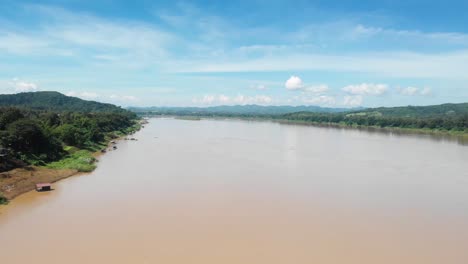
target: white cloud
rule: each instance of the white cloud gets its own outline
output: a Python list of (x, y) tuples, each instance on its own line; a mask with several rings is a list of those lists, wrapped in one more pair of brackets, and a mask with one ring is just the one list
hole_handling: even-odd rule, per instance
[(251, 85), (250, 88), (256, 90), (267, 90), (268, 88), (263, 84), (253, 84), (255, 85)]
[(201, 98), (193, 98), (192, 101), (193, 103), (203, 105), (241, 105), (252, 104), (267, 105), (272, 103), (273, 101), (272, 97), (265, 95), (246, 96), (241, 94), (234, 97), (230, 97), (225, 95), (205, 95)]
[(319, 96), (302, 98), (302, 102), (309, 104), (323, 106), (332, 106), (336, 104), (336, 100), (335, 97), (323, 95)]
[(12, 29), (5, 28), (0, 30), (0, 54), (4, 53), (17, 55), (38, 56), (66, 56), (76, 60), (85, 61), (91, 63), (110, 64), (134, 68), (153, 65), (155, 59), (160, 59), (168, 54), (169, 44), (176, 40), (173, 33), (163, 30), (152, 24), (135, 21), (119, 21), (102, 18), (85, 13), (73, 12), (61, 8), (39, 5), (31, 5), (26, 7), (29, 12), (33, 12), (40, 18), (46, 17), (37, 29), (33, 31)]
[(80, 94), (81, 97), (89, 99), (95, 99), (99, 97), (100, 96), (96, 93), (90, 92), (84, 92)]
[(391, 38), (398, 38), (399, 42), (408, 41), (416, 41), (425, 42), (429, 41), (434, 42), (439, 41), (444, 43), (463, 44), (468, 44), (468, 34), (461, 33), (455, 32), (433, 32), (429, 33), (416, 30), (398, 30), (378, 27), (366, 26), (359, 24), (351, 30), (353, 37), (359, 37), (363, 36), (370, 37), (375, 36)]
[(239, 95), (232, 99), (235, 104), (245, 105), (248, 104), (258, 104), (262, 105), (271, 104), (272, 100), (273, 99), (269, 96), (263, 95), (249, 96)]
[(342, 90), (350, 94), (357, 95), (380, 95), (384, 94), (387, 90), (389, 85), (385, 84), (379, 84), (365, 83), (361, 83), (363, 84), (349, 85), (347, 86), (342, 88)]
[(383, 31), (383, 28), (367, 27), (360, 24), (359, 24), (353, 29), (352, 33), (356, 35), (374, 35), (379, 33)]
[(291, 90), (299, 90), (303, 88), (304, 86), (302, 79), (300, 77), (292, 75), (285, 83), (285, 85), (286, 89)]
[(305, 85), (300, 77), (292, 75), (285, 83), (285, 86), (287, 90), (294, 91), (301, 91), (319, 94), (323, 94), (329, 90), (329, 88), (327, 85), (323, 84), (308, 86)]
[(421, 89), (420, 94), (424, 96), (431, 95), (432, 95), (432, 89), (428, 87), (424, 87), (426, 88)]
[(304, 91), (318, 94), (322, 94), (328, 92), (329, 88), (328, 86), (324, 84), (319, 84), (321, 85), (308, 86), (303, 89)]
[(16, 93), (17, 92), (30, 92), (37, 91), (38, 89), (38, 87), (36, 83), (31, 82), (23, 81), (19, 79), (15, 78), (11, 83)]
[(215, 96), (211, 95), (206, 95), (202, 98), (201, 103), (206, 104), (212, 104), (215, 100)]
[(411, 87), (402, 88), (398, 88), (398, 92), (403, 95), (408, 96), (425, 96), (430, 95), (432, 94), (432, 90), (428, 87), (421, 88), (415, 87), (409, 86)]
[(415, 87), (405, 87), (407, 88), (403, 88), (399, 89), (399, 93), (403, 95), (406, 95), (411, 96), (417, 94), (419, 90), (419, 88)]
[(64, 93), (68, 96), (76, 97), (87, 100), (94, 100), (98, 98), (99, 98), (99, 94), (92, 92), (79, 92), (71, 91), (66, 93)]
[(19, 33), (14, 32), (10, 32), (0, 31), (0, 51), (5, 51), (14, 54), (27, 55), (35, 52), (39, 52), (45, 50), (48, 46), (48, 42), (40, 37), (24, 35)]
[[(4, 27), (0, 31), (0, 52), (41, 56), (48, 55), (71, 56), (81, 62), (87, 62), (125, 67), (157, 67), (169, 72), (229, 72), (321, 70), (339, 72), (352, 72), (378, 74), (393, 77), (415, 77), (467, 79), (466, 64), (468, 57), (468, 34), (452, 32), (425, 32), (413, 30), (394, 30), (362, 25), (349, 21), (341, 23), (327, 23), (304, 26), (295, 32), (285, 32), (272, 28), (238, 28), (229, 21), (218, 17), (211, 16), (195, 8), (179, 9), (158, 14), (161, 20), (172, 26), (182, 28), (190, 25), (197, 29), (192, 35), (177, 34), (178, 30), (168, 30), (157, 25), (136, 21), (107, 19), (84, 13), (75, 13), (64, 9), (38, 5), (30, 5), (28, 12), (36, 14), (41, 22), (35, 30), (21, 29)], [(349, 34), (353, 35), (378, 36), (377, 41), (394, 40), (404, 36), (410, 45), (414, 39), (443, 51), (437, 52), (422, 52), (416, 48), (413, 52), (401, 52), (405, 47), (385, 52), (354, 52), (346, 46)], [(260, 45), (258, 40), (259, 32), (270, 37), (280, 43), (296, 34), (301, 35), (290, 39), (292, 44), (274, 45)], [(320, 48), (327, 45), (343, 45), (341, 50), (347, 51), (328, 55), (320, 52)], [(235, 46), (236, 39), (250, 39), (254, 42), (246, 48)], [(254, 56), (239, 55), (239, 50), (249, 50), (248, 55), (253, 50)], [(441, 46), (443, 42), (454, 43), (458, 46)], [(294, 43), (307, 43), (300, 46)], [(368, 50), (373, 50), (371, 44)]]
[(219, 95), (218, 100), (219, 98), (219, 102), (224, 103), (229, 103), (230, 99), (230, 97), (223, 95)]
[(345, 96), (344, 98), (343, 105), (351, 107), (361, 106), (363, 102), (363, 97), (360, 95), (356, 95), (354, 96)]
[(166, 65), (170, 71), (186, 73), (189, 72), (198, 72), (202, 73), (211, 72), (257, 72), (321, 70), (326, 71), (376, 74), (387, 77), (430, 78), (457, 79), (468, 79), (466, 72), (466, 61), (468, 61), (468, 49), (451, 52), (433, 54), (429, 54), (413, 52), (373, 52), (327, 55), (316, 53), (293, 53), (282, 55), (274, 55), (257, 58), (233, 59), (227, 59), (226, 62), (213, 61), (213, 59), (185, 61), (175, 61), (170, 65)]
[(109, 96), (110, 99), (118, 101), (135, 101), (139, 100), (134, 96), (128, 95), (119, 95), (113, 94)]

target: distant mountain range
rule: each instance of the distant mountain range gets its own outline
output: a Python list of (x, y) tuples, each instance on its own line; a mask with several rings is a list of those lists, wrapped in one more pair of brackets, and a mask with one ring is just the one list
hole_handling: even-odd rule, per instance
[(0, 107), (10, 106), (22, 108), (27, 108), (37, 110), (61, 111), (84, 112), (111, 112), (118, 113), (129, 112), (125, 109), (111, 104), (83, 100), (79, 98), (69, 96), (53, 91), (41, 91), (37, 92), (29, 92), (14, 94), (0, 94)]
[(398, 117), (424, 118), (468, 115), (468, 103), (462, 103), (458, 104), (446, 104), (426, 106), (412, 106), (390, 107), (366, 108), (329, 108), (314, 106), (271, 106), (249, 105), (224, 106), (202, 107), (131, 107), (127, 109), (137, 113), (145, 113), (159, 115), (229, 115), (257, 115), (261, 116), (272, 115), (282, 115), (296, 113), (344, 113), (348, 115), (373, 116)]
[(468, 103), (434, 105), (428, 106), (413, 106), (391, 107), (367, 108), (330, 108), (315, 106), (271, 106), (249, 105), (222, 106), (202, 107), (130, 107), (126, 109), (110, 104), (84, 100), (75, 97), (67, 96), (58, 92), (50, 91), (42, 91), (38, 92), (30, 92), (14, 94), (0, 94), (0, 107), (9, 106), (39, 110), (83, 112), (105, 112), (128, 113), (128, 110), (137, 113), (146, 113), (168, 115), (262, 115), (281, 115), (295, 113), (344, 113), (348, 115), (398, 117), (426, 118), (435, 117), (458, 116), (468, 115)]
[(137, 113), (145, 113), (175, 115), (196, 115), (217, 114), (240, 115), (278, 115), (290, 113), (301, 112), (331, 113), (343, 112), (363, 109), (361, 108), (356, 108), (352, 109), (346, 108), (328, 108), (316, 106), (271, 106), (249, 105), (236, 105), (234, 106), (223, 106), (201, 107), (131, 107), (127, 109)]

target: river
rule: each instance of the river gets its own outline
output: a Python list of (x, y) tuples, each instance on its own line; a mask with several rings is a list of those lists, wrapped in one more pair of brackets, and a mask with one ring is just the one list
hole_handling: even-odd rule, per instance
[(226, 120), (193, 120), (152, 119), (146, 127), (135, 135), (138, 141), (118, 141), (118, 149), (101, 156), (97, 169), (92, 173), (69, 178), (54, 184), (54, 191), (43, 193), (31, 192), (20, 196), (0, 209), (0, 262), (11, 264), (36, 263), (133, 263), (221, 264), (240, 263), (267, 264), (306, 263), (363, 264), (367, 263), (450, 264), (468, 263), (468, 146), (449, 140), (413, 135), (402, 135), (333, 128), (322, 128), (266, 122)]

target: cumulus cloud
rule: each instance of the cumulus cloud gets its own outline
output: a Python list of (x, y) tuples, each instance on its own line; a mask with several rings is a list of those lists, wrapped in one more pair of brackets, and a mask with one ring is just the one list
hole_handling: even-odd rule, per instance
[(19, 79), (15, 78), (11, 83), (16, 93), (17, 92), (30, 92), (37, 91), (38, 89), (38, 85), (32, 82), (23, 81)]
[(285, 85), (286, 89), (291, 90), (299, 90), (305, 87), (304, 86), (302, 79), (300, 77), (292, 75), (285, 83)]
[(432, 90), (428, 87), (421, 88), (415, 87), (409, 86), (411, 87), (402, 88), (398, 88), (398, 92), (403, 95), (408, 96), (425, 96), (430, 95), (432, 94)]
[(209, 105), (231, 105), (235, 104), (238, 105), (255, 104), (264, 105), (271, 104), (273, 101), (272, 97), (265, 95), (246, 96), (241, 94), (234, 97), (230, 97), (225, 95), (205, 95), (200, 98), (192, 98), (192, 102), (196, 104)]
[(285, 86), (287, 90), (294, 91), (300, 91), (314, 93), (318, 94), (322, 94), (328, 91), (329, 89), (328, 85), (322, 84), (307, 86), (305, 85), (300, 77), (292, 75), (285, 83)]
[(361, 83), (363, 84), (350, 85), (343, 87), (342, 90), (350, 94), (355, 95), (381, 95), (385, 93), (388, 89), (388, 85), (386, 84)]
[(356, 95), (354, 96), (345, 96), (344, 98), (343, 105), (351, 107), (361, 106), (363, 102), (363, 97), (360, 95)]

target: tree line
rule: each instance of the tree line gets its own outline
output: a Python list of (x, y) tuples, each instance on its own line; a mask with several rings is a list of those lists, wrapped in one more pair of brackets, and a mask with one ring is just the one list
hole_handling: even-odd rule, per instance
[[(431, 114), (426, 112), (419, 113), (406, 109), (398, 109), (398, 111), (392, 109), (381, 112), (372, 109), (367, 111), (355, 112), (325, 113), (309, 112), (301, 112), (275, 115), (269, 114), (244, 114), (222, 113), (216, 113), (202, 114), (194, 112), (174, 112), (168, 115), (181, 116), (208, 117), (242, 118), (249, 119), (267, 119), (271, 120), (310, 123), (330, 124), (337, 125), (389, 128), (421, 129), (424, 130), (438, 130), (450, 132), (457, 132), (468, 133), (468, 112), (455, 113), (450, 110), (443, 114), (435, 113)], [(153, 116), (166, 115), (165, 113), (155, 112), (139, 112), (138, 114), (144, 116)]]
[(81, 112), (61, 111), (41, 110), (12, 107), (0, 107), (0, 155), (4, 159), (0, 161), (5, 169), (12, 166), (15, 167), (15, 164), (7, 164), (13, 162), (22, 162), (26, 164), (41, 164), (60, 159), (68, 154), (64, 149), (65, 146), (71, 146), (79, 148), (88, 148), (98, 143), (103, 141), (108, 134), (114, 131), (123, 131), (134, 125), (135, 114), (128, 112), (95, 112), (91, 113)]
[(299, 121), (317, 123), (341, 124), (349, 126), (365, 126), (370, 127), (393, 128), (423, 129), (451, 131), (458, 132), (468, 132), (468, 114), (456, 115), (441, 115), (420, 117), (406, 116), (387, 116), (376, 113), (364, 114), (366, 113), (325, 113), (327, 114), (302, 112), (298, 113), (287, 114), (280, 116), (273, 117), (271, 118), (295, 121)]

